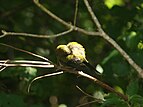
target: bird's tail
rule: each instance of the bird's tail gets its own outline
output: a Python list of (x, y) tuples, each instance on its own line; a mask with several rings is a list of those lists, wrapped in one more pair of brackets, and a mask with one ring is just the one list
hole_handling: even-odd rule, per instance
[(96, 75), (100, 75), (102, 74), (98, 72), (95, 67), (94, 67), (88, 62), (84, 62), (84, 63), (88, 68), (96, 73)]

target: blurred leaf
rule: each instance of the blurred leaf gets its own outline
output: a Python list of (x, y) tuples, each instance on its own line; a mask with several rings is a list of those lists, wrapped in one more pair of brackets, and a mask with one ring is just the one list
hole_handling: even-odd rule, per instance
[(125, 101), (120, 99), (120, 98), (115, 95), (112, 94), (108, 96), (105, 100), (105, 102), (100, 106), (103, 107), (128, 107), (128, 105)]
[(26, 104), (24, 102), (22, 97), (17, 95), (10, 94), (0, 93), (0, 106), (3, 107), (26, 107)]
[(122, 6), (124, 5), (124, 1), (122, 0), (105, 0), (104, 2), (106, 6), (110, 9), (115, 5)]
[(118, 86), (114, 86), (114, 88), (116, 91), (121, 93), (124, 94), (124, 92), (122, 88)]
[(24, 78), (28, 81), (34, 77), (36, 76), (37, 70), (36, 68), (30, 67), (25, 67), (25, 71), (21, 72), (20, 71), (20, 75), (19, 73), (20, 77)]
[(138, 79), (134, 79), (136, 80), (131, 80), (128, 86), (127, 85), (127, 89), (126, 93), (130, 96), (137, 94), (139, 86)]
[(67, 107), (67, 105), (63, 104), (61, 104), (57, 107)]
[(96, 67), (96, 69), (98, 72), (102, 74), (104, 70), (103, 69), (101, 65), (99, 63)]
[(106, 64), (111, 58), (117, 55), (118, 55), (118, 51), (117, 50), (113, 50), (108, 56), (103, 59), (102, 64)]
[(131, 95), (129, 102), (130, 102), (132, 107), (143, 107), (143, 97), (139, 95), (133, 95), (132, 97)]
[(127, 46), (131, 49), (136, 49), (137, 47), (138, 39), (139, 39), (136, 32), (135, 31), (131, 31), (130, 33), (126, 38), (126, 42)]
[(37, 50), (36, 54), (37, 52), (38, 55), (45, 56), (49, 55), (50, 52), (49, 49), (37, 48), (36, 52)]
[(93, 24), (91, 20), (85, 20), (85, 23), (84, 21), (83, 25), (86, 30), (93, 31)]
[(137, 46), (138, 46), (138, 49), (142, 50), (143, 49), (143, 45), (142, 41), (140, 41)]
[(37, 70), (36, 68), (30, 67), (26, 67), (25, 73), (28, 74), (33, 77), (36, 76)]
[(96, 91), (93, 96), (97, 99), (100, 99), (104, 101), (105, 100), (104, 97), (103, 93), (100, 91)]

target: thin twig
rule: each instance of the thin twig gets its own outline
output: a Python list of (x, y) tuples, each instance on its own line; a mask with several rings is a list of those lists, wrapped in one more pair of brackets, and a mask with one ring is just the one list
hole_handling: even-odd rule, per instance
[(78, 6), (79, 2), (78, 4), (79, 0), (76, 0), (76, 1), (75, 5), (76, 3), (75, 7), (74, 20), (74, 21), (73, 25), (76, 26), (77, 15), (78, 11)]
[(4, 65), (4, 63), (0, 63), (0, 66), (9, 67), (14, 67), (18, 66), (27, 67), (35, 67), (48, 68), (53, 68), (56, 67), (52, 64), (40, 64), (42, 65), (38, 64), (9, 64), (5, 63)]
[(78, 89), (84, 94), (88, 97), (90, 97), (96, 100), (96, 102), (102, 102), (106, 100), (96, 98), (93, 96), (89, 94), (84, 91), (78, 86), (75, 87)]
[(61, 74), (63, 74), (63, 71), (58, 72), (49, 74), (44, 74), (46, 75), (39, 76), (35, 78), (29, 83), (28, 88), (28, 94), (30, 92), (30, 88), (33, 82), (39, 79), (47, 77), (53, 76)]
[[(26, 66), (35, 67), (48, 68), (53, 68), (54, 66), (55, 65), (48, 63), (50, 62), (36, 61), (24, 60), (0, 60), (0, 66), (9, 67), (21, 66), (25, 67)], [(8, 63), (5, 62), (7, 61)]]
[[(0, 68), (0, 72), (4, 70), (5, 68), (6, 70), (6, 66), (2, 67), (4, 66), (0, 66), (1, 70)], [(2, 63), (6, 64), (9, 60), (6, 60)]]
[[(24, 63), (37, 64), (51, 64), (49, 62), (37, 61), (35, 61), (31, 60), (33, 61), (29, 60), (8, 60), (8, 64), (9, 63)], [(0, 60), (0, 63), (6, 62), (7, 60)]]
[(1, 45), (12, 48), (19, 51), (29, 54), (44, 60), (50, 62), (52, 65), (52, 62), (48, 59), (44, 57), (31, 52), (21, 49), (8, 45), (9, 44), (0, 43), (0, 45)]
[(82, 92), (84, 94), (89, 97), (94, 98), (96, 98), (91, 95), (83, 91), (80, 87), (76, 85), (76, 88)]
[(0, 39), (1, 38), (5, 36), (11, 35), (12, 36), (23, 36), (28, 37), (41, 38), (45, 38), (43, 39), (48, 38), (54, 38), (65, 35), (66, 34), (70, 33), (73, 29), (71, 27), (70, 29), (60, 33), (51, 35), (40, 35), (36, 34), (22, 33), (8, 32), (4, 30), (2, 30), (2, 33), (4, 34), (0, 35)]
[(90, 5), (89, 4), (88, 0), (84, 0), (85, 6), (86, 4), (87, 9), (91, 16), (98, 29), (100, 33), (101, 38), (102, 37), (107, 41), (119, 51), (120, 53), (128, 62), (138, 73), (143, 79), (143, 69), (133, 61), (130, 57), (117, 43), (108, 35), (104, 32), (102, 28), (100, 23), (94, 13)]
[(77, 106), (75, 107), (80, 107), (84, 106), (95, 103), (97, 101), (89, 101), (91, 102), (84, 103)]

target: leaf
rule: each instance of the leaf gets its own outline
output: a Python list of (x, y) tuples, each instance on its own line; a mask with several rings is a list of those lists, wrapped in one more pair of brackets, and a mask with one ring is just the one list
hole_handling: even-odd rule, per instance
[(103, 59), (102, 64), (106, 64), (111, 58), (117, 55), (118, 55), (118, 51), (117, 50), (113, 50), (108, 56)]
[(127, 87), (127, 92), (126, 93), (130, 96), (137, 94), (139, 86), (138, 81), (138, 79), (130, 81), (129, 85)]
[(103, 93), (100, 91), (96, 91), (93, 96), (98, 99), (105, 100), (104, 97)]
[(25, 73), (27, 73), (32, 76), (36, 76), (37, 70), (36, 68), (28, 67), (26, 67), (26, 69)]
[(124, 5), (124, 1), (122, 0), (105, 0), (105, 4), (110, 10), (113, 6), (117, 5), (120, 6)]
[(106, 101), (100, 106), (103, 107), (128, 107), (127, 103), (123, 100), (122, 100), (118, 97), (113, 94), (110, 94), (108, 98), (104, 100)]
[(142, 50), (143, 48), (143, 42), (141, 41), (140, 41), (137, 46), (138, 46), (138, 49)]
[(114, 88), (116, 91), (121, 93), (124, 94), (124, 92), (122, 88), (118, 86), (114, 86)]
[(37, 70), (36, 68), (30, 67), (26, 67), (25, 71), (21, 73), (21, 75), (20, 76), (24, 78), (28, 78), (26, 79), (29, 80), (36, 76)]
[(134, 96), (130, 97), (129, 102), (131, 103), (132, 107), (143, 107), (143, 97), (139, 95), (132, 95)]

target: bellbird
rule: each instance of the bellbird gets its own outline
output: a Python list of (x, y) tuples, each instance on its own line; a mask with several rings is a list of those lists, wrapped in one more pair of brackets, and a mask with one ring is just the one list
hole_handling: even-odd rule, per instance
[(61, 45), (57, 46), (56, 50), (57, 56), (58, 59), (61, 64), (64, 65), (74, 68), (77, 68), (75, 69), (80, 70), (89, 74), (91, 74), (91, 73), (90, 73), (86, 71), (90, 69), (92, 72), (92, 74), (93, 76), (93, 71), (97, 74), (99, 75), (99, 72), (97, 71), (96, 70), (88, 61), (86, 58), (85, 51), (84, 47), (80, 44), (76, 42), (70, 42), (66, 45)]

